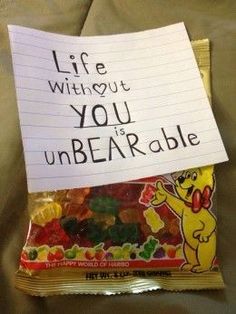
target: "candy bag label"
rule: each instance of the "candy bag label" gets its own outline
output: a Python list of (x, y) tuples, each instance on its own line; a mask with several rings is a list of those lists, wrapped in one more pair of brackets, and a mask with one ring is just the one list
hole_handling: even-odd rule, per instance
[[(155, 177), (155, 183), (137, 183), (123, 183), (99, 187), (74, 189), (36, 195), (36, 200), (39, 204), (31, 213), (31, 227), (21, 259), (21, 265), (30, 269), (43, 269), (66, 266), (84, 268), (150, 268), (154, 267), (164, 269), (169, 267), (196, 272), (204, 272), (210, 270), (215, 264), (215, 245), (216, 219), (211, 210), (214, 190), (214, 181), (213, 166), (182, 171), (175, 179), (173, 185), (165, 176)], [(41, 200), (44, 204), (40, 205)]]

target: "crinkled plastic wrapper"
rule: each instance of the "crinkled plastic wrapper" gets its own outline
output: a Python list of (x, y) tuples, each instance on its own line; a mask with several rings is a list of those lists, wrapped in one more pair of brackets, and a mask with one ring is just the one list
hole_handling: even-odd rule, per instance
[[(214, 166), (208, 166), (160, 176), (155, 176), (135, 181), (90, 188), (84, 188), (29, 194), (29, 205), (30, 225), (26, 241), (20, 259), (20, 268), (16, 275), (16, 287), (29, 294), (44, 296), (56, 294), (73, 294), (77, 293), (96, 294), (138, 293), (144, 291), (160, 289), (173, 290), (223, 288), (224, 286), (216, 256), (216, 210), (214, 202), (215, 187)], [(205, 87), (210, 99), (210, 57), (208, 40), (201, 40), (192, 43)]]

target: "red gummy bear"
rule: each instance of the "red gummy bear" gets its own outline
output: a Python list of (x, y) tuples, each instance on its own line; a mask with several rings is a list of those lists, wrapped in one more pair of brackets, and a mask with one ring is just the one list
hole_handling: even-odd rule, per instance
[(30, 243), (38, 246), (43, 245), (47, 245), (51, 247), (57, 245), (61, 245), (65, 248), (67, 248), (71, 247), (72, 243), (72, 242), (70, 238), (65, 232), (62, 228), (58, 219), (53, 219), (53, 220), (49, 222), (43, 227), (37, 226), (39, 225), (32, 224), (28, 242), (30, 242)]
[(154, 195), (156, 190), (155, 186), (150, 184), (146, 184), (141, 194), (141, 196), (139, 200), (139, 202), (145, 205), (149, 205), (150, 202)]

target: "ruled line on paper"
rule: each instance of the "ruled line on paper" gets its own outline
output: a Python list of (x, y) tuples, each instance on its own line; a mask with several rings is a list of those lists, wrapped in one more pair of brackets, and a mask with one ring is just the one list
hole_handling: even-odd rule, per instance
[[(34, 128), (37, 129), (48, 128), (48, 132), (50, 129), (55, 130), (61, 129), (61, 130), (65, 129), (69, 129), (69, 127), (65, 127), (55, 126), (56, 127), (50, 126), (51, 127), (44, 126), (34, 125), (36, 126), (28, 125), (22, 125), (22, 130), (25, 130), (26, 128), (31, 129), (31, 133), (32, 133)], [(203, 119), (195, 121), (194, 120), (191, 122), (185, 122), (181, 123), (182, 126), (191, 125), (194, 123), (197, 123), (206, 121), (210, 121), (213, 119), (211, 118), (208, 118), (204, 119), (203, 121)], [(170, 124), (165, 124), (165, 127), (173, 127), (176, 125), (172, 123)], [(148, 131), (153, 132), (160, 129), (159, 127), (155, 128), (152, 128)], [(141, 134), (149, 130), (140, 130), (135, 134)], [(82, 136), (81, 134), (80, 137), (82, 139), (86, 138), (86, 135)], [(102, 134), (101, 138), (106, 138), (106, 136), (104, 136)], [(128, 127), (127, 124), (126, 127)], [(74, 130), (76, 130), (75, 127)], [(157, 120), (156, 118), (155, 120)], [(200, 133), (199, 131), (198, 133)], [(161, 121), (161, 118), (160, 119)]]
[[(49, 138), (43, 137), (45, 138), (39, 137), (24, 137), (25, 140), (41, 140), (45, 141), (46, 140), (53, 140), (51, 141), (62, 140), (64, 141), (71, 138), (68, 137), (60, 138)], [(202, 130), (197, 133), (202, 133), (211, 131), (212, 130), (217, 130), (218, 132), (218, 128), (216, 127), (211, 127), (213, 128), (209, 128), (204, 130)], [(146, 130), (144, 131), (140, 131), (140, 133), (143, 132), (148, 132), (153, 130)], [(205, 121), (209, 121), (212, 119), (206, 119), (203, 121), (207, 122)], [(25, 152), (31, 152), (26, 150), (25, 150)], [(106, 138), (108, 137), (104, 137), (102, 138)], [(200, 121), (195, 121), (198, 122)]]
[[(47, 102), (40, 100), (32, 100), (28, 99), (18, 98), (18, 101), (38, 103), (44, 104), (55, 105), (64, 106), (68, 106), (68, 104), (57, 103), (51, 102)], [(176, 93), (157, 95), (148, 97), (140, 98), (134, 98), (126, 100), (128, 101), (136, 101), (152, 99), (156, 99), (156, 98), (165, 96), (179, 94), (179, 91), (178, 93), (174, 92)], [(189, 89), (181, 91), (184, 93), (189, 92), (190, 92), (203, 89), (200, 87), (195, 89)], [(106, 105), (108, 105), (111, 103), (109, 102), (105, 103), (102, 104)], [(191, 101), (187, 100), (186, 101), (182, 101), (182, 103), (186, 102), (186, 103)], [(205, 99), (205, 97), (204, 97), (200, 99)], [(117, 101), (119, 103), (123, 101)], [(90, 103), (89, 104), (86, 103), (88, 106)], [(177, 102), (176, 104), (178, 104)]]
[[(164, 74), (158, 74), (158, 78), (167, 76), (178, 73), (181, 73), (193, 70), (196, 68), (191, 67), (189, 68), (172, 72), (167, 72)], [(47, 81), (47, 78), (38, 77), (30, 76), (15, 74), (15, 77), (27, 78), (32, 79), (38, 80)], [(155, 75), (136, 78), (129, 78), (129, 81), (133, 81), (140, 80), (148, 79), (152, 78), (152, 79), (157, 77), (157, 74)], [(55, 82), (62, 83), (62, 81), (49, 80), (52, 82)], [(86, 81), (85, 84), (88, 84), (89, 82), (90, 81)], [(93, 74), (92, 72), (91, 74)]]
[[(183, 169), (227, 160), (227, 156), (203, 86), (188, 36), (183, 23), (155, 30), (111, 36), (95, 37), (68, 37), (10, 25), (10, 37), (20, 119), (25, 156), (29, 190), (31, 192), (62, 188), (81, 187), (89, 183), (91, 186), (132, 180), (147, 176), (161, 174)], [(58, 157), (61, 152), (69, 160), (70, 168), (66, 166), (66, 161)], [(47, 160), (47, 155), (50, 151), (52, 159)], [(80, 172), (80, 176), (73, 175)]]
[[(172, 52), (168, 53), (163, 53), (151, 55), (148, 56), (135, 58), (123, 59), (108, 61), (106, 62), (107, 64), (112, 63), (110, 64), (117, 63), (122, 63), (128, 61), (135, 61), (144, 59), (148, 59), (163, 56), (167, 57), (166, 56), (174, 55), (177, 53), (175, 52)], [(41, 56), (25, 54), (17, 52), (15, 52), (12, 54), (27, 57), (37, 58), (37, 60), (41, 59), (53, 62), (53, 59), (51, 58), (46, 58)], [(188, 48), (178, 49), (179, 52), (188, 51)], [(61, 62), (67, 64), (71, 62), (67, 60), (64, 60)], [(90, 64), (96, 64), (95, 62), (91, 62)]]
[[(190, 92), (198, 90), (203, 90), (201, 89), (203, 88), (199, 87), (194, 89), (189, 89), (177, 92), (165, 94), (162, 94), (148, 97), (140, 98), (131, 98), (126, 101), (137, 101), (142, 100), (155, 99), (159, 97), (167, 96), (171, 95), (175, 95), (183, 93)], [(38, 103), (42, 102), (43, 101), (28, 100), (28, 101)], [(104, 105), (107, 105), (111, 103), (109, 101), (108, 103), (104, 103)], [(50, 103), (46, 102), (44, 103), (53, 104), (59, 104), (57, 103)], [(119, 100), (115, 102), (121, 103), (122, 101), (120, 100), (119, 102)], [(77, 96), (71, 95), (69, 96), (73, 96), (75, 97)], [(27, 101), (25, 98), (24, 101)], [(23, 100), (21, 99), (19, 98), (19, 100)], [(88, 96), (90, 96), (89, 94)]]
[[(44, 166), (44, 164), (42, 163), (27, 163), (27, 166), (33, 167), (34, 166)], [(223, 152), (223, 149), (218, 150), (211, 153), (218, 153)], [(72, 163), (68, 164), (68, 166), (74, 166), (72, 165), (76, 166), (78, 164), (70, 162)], [(56, 166), (60, 166), (60, 163), (59, 162), (54, 164)], [(127, 159), (131, 159), (132, 157), (131, 155), (130, 157), (126, 157)], [(108, 174), (103, 172), (98, 174), (104, 175), (102, 174)], [(167, 162), (160, 162), (160, 164), (164, 164)], [(93, 163), (89, 161), (86, 163), (91, 164)], [(79, 179), (80, 175), (78, 175), (73, 177), (78, 177)], [(69, 176), (63, 176), (66, 177), (71, 177), (71, 175), (67, 175)], [(114, 158), (114, 160), (118, 160), (118, 158)], [(210, 142), (204, 142), (204, 144), (207, 143), (207, 144)], [(200, 156), (205, 156), (204, 154)], [(59, 178), (57, 177), (52, 177), (55, 178)], [(49, 166), (48, 166), (46, 167), (51, 167)], [(50, 178), (52, 178), (51, 175)], [(32, 178), (31, 178), (29, 179), (34, 179)], [(124, 171), (126, 170), (125, 168)], [(215, 142), (217, 142), (216, 140)], [(113, 170), (112, 172), (114, 172)], [(111, 173), (110, 171), (109, 173)], [(82, 174), (81, 176), (83, 176)], [(85, 174), (84, 176), (86, 176)], [(46, 176), (45, 178), (47, 178)]]
[[(177, 40), (168, 42), (164, 44), (155, 45), (151, 45), (151, 46), (134, 49), (133, 51), (138, 50), (136, 51), (144, 50), (148, 50), (152, 48), (156, 48), (172, 45), (174, 46), (175, 43), (184, 42), (186, 41), (183, 39), (179, 40)], [(15, 44), (24, 45), (22, 46), (27, 46), (35, 48), (44, 50), (51, 51), (51, 49), (45, 47), (34, 45), (28, 43), (13, 41), (11, 41)], [(114, 53), (122, 53), (126, 51), (125, 49), (123, 50), (110, 50), (106, 52), (105, 51), (101, 52), (93, 52), (89, 54), (93, 55), (109, 54)], [(58, 52), (67, 54), (68, 52), (64, 50), (57, 50)], [(80, 50), (71, 50), (71, 53), (75, 53), (75, 54)]]
[[(198, 75), (192, 78), (188, 78), (184, 80), (178, 80), (173, 82), (160, 84), (150, 86), (146, 87), (138, 88), (132, 88), (133, 91), (142, 90), (146, 90), (146, 89), (158, 87), (163, 86), (176, 85), (174, 84), (180, 83), (192, 81), (200, 79)], [(22, 89), (35, 91), (39, 91), (47, 93), (52, 93), (52, 91), (43, 89), (40, 89), (28, 87), (16, 86), (16, 89)], [(73, 96), (75, 94), (69, 93), (53, 92), (55, 94), (68, 94)], [(84, 94), (78, 95), (76, 93), (75, 96), (89, 96), (93, 94)], [(106, 93), (106, 96), (113, 95), (115, 94), (112, 92), (110, 93)], [(122, 91), (123, 93), (126, 91)], [(181, 92), (180, 90), (179, 92)]]
[[(134, 68), (128, 69), (124, 69), (121, 71), (117, 70), (113, 71), (111, 71), (108, 73), (126, 72), (143, 70), (149, 68), (154, 68), (156, 69), (158, 67), (172, 64), (172, 62), (169, 62), (168, 60), (168, 62), (157, 65), (153, 65), (151, 66)], [(25, 64), (21, 65), (21, 64), (14, 63), (14, 66), (19, 66), (32, 68), (45, 70), (51, 72), (57, 73), (57, 71), (53, 69), (53, 70), (48, 69), (43, 67), (40, 67), (36, 65), (33, 66)], [(191, 58), (183, 58), (183, 59), (173, 62), (175, 65), (178, 62), (185, 62), (189, 60), (191, 60)], [(78, 73), (78, 75), (82, 75), (85, 73)], [(98, 75), (95, 73), (91, 73), (91, 75), (95, 74)], [(192, 68), (196, 68), (194, 65)]]
[[(121, 169), (116, 169), (118, 170), (114, 170), (111, 172), (108, 171), (100, 173), (102, 172), (93, 173), (89, 175), (85, 174), (87, 175), (80, 174), (82, 175), (74, 175), (76, 176), (71, 175), (67, 176), (60, 176), (46, 177), (48, 176), (42, 177), (35, 177), (37, 178), (32, 177), (28, 178), (31, 180), (50, 179), (55, 179), (70, 177), (70, 178), (75, 177), (81, 177), (85, 176), (87, 177), (91, 176), (95, 176), (99, 174), (102, 175), (116, 172), (120, 173)], [(198, 155), (198, 157), (201, 157), (219, 153), (220, 153), (224, 150), (220, 149), (222, 150), (213, 151), (209, 153)], [(164, 161), (151, 164), (151, 166), (158, 164), (162, 164), (179, 161), (179, 159), (173, 159), (170, 161)], [(181, 159), (188, 159), (195, 158), (195, 157), (184, 157)], [(130, 170), (130, 168), (125, 168), (121, 170), (123, 171)], [(140, 168), (138, 167), (132, 167), (131, 170), (138, 169)], [(150, 165), (149, 165), (142, 168), (148, 167), (149, 169)]]
[[(178, 30), (170, 32), (164, 34), (160, 34), (156, 33), (146, 37), (142, 36), (142, 39), (137, 38), (133, 39), (124, 40), (120, 41), (116, 41), (116, 43), (124, 43), (136, 41), (138, 40), (153, 39), (156, 37), (160, 37), (165, 36), (168, 34), (174, 35), (174, 34), (183, 32), (181, 31), (183, 30)], [(9, 29), (9, 33), (17, 34), (27, 36), (44, 40), (46, 39), (42, 36), (38, 36), (31, 33), (26, 32), (22, 32), (10, 31)], [(53, 38), (51, 38), (51, 40), (56, 42), (68, 44), (73, 45), (77, 45), (77, 43), (71, 42), (63, 41)], [(100, 39), (99, 42), (100, 43), (93, 42), (95, 43), (90, 43), (86, 42), (85, 44), (94, 45), (101, 45)], [(102, 44), (110, 44), (110, 41), (109, 43), (103, 42)], [(76, 37), (73, 36), (73, 41)], [(54, 33), (53, 35), (55, 35)], [(61, 36), (63, 36), (62, 34)], [(65, 37), (67, 37), (66, 35)]]
[[(199, 124), (199, 122), (208, 122), (212, 121), (212, 117), (210, 118), (204, 118), (194, 121), (183, 123), (180, 125), (193, 125), (194, 123)], [(33, 137), (27, 137), (29, 136), (23, 138), (28, 139), (26, 138), (31, 139), (35, 138), (40, 139), (48, 139), (50, 142), (51, 138), (53, 140), (58, 139), (62, 139), (60, 138), (53, 138), (47, 137), (49, 138)], [(138, 132), (140, 133), (149, 132), (147, 131), (152, 132), (157, 130), (160, 128), (153, 129), (155, 128), (151, 128), (152, 129), (139, 130)], [(85, 136), (80, 136), (81, 140), (82, 139), (88, 138)], [(172, 127), (176, 125), (173, 124), (169, 124), (168, 127)], [(197, 132), (200, 133), (204, 132), (204, 129), (202, 132), (201, 130)], [(106, 138), (110, 136), (108, 136), (103, 136), (103, 138)], [(27, 127), (22, 127), (22, 130), (25, 130), (23, 129)], [(63, 137), (63, 139), (67, 139), (67, 137)], [(32, 132), (32, 127), (31, 129), (31, 134)]]
[[(39, 115), (42, 116), (49, 116), (62, 117), (60, 116), (67, 117), (74, 117), (74, 115), (69, 115), (64, 113), (58, 114), (48, 112), (46, 113), (29, 111), (25, 111), (21, 110), (20, 113), (21, 114)], [(201, 98), (193, 99), (190, 102), (189, 100), (184, 102), (175, 103), (171, 104), (167, 103), (164, 105), (160, 105), (152, 106), (149, 108), (144, 109), (146, 110), (151, 110), (168, 106), (168, 108), (172, 106), (175, 106), (179, 104), (181, 105), (186, 102), (189, 103), (198, 102), (201, 100), (205, 100), (205, 97), (199, 97)], [(133, 110), (134, 113), (137, 112), (143, 111), (144, 108), (140, 108), (142, 109), (137, 109)], [(69, 107), (68, 106), (68, 104), (60, 104), (60, 105)], [(103, 116), (102, 114), (98, 114), (97, 116)], [(125, 113), (125, 111), (121, 111), (121, 113)], [(53, 103), (49, 103), (47, 104), (51, 104)], [(106, 104), (109, 105), (111, 104)], [(87, 117), (86, 115), (85, 117)]]
[[(218, 142), (220, 143), (221, 141), (221, 139), (219, 138), (215, 139), (206, 141), (202, 141), (202, 144), (206, 144)], [(30, 153), (43, 153), (46, 151), (42, 150), (25, 150), (25, 152)], [(104, 146), (100, 148), (100, 151), (106, 151), (106, 147)], [(143, 141), (143, 142), (139, 144), (145, 144), (149, 142), (150, 141)], [(130, 145), (125, 145), (121, 147), (124, 148), (128, 148), (129, 146)], [(68, 153), (73, 153), (73, 150), (67, 150)], [(84, 149), (84, 152), (88, 152), (91, 150), (87, 149)], [(184, 148), (182, 147), (178, 147), (177, 150)], [(216, 129), (211, 129), (212, 132), (212, 130), (214, 131), (217, 129), (215, 128)], [(132, 156), (128, 157), (125, 158), (132, 158)], [(164, 143), (164, 141), (159, 141), (162, 143)], [(43, 163), (39, 165), (44, 165), (44, 163)], [(28, 162), (27, 165), (30, 165)], [(120, 158), (116, 158), (117, 160)], [(151, 155), (151, 153), (148, 154)], [(36, 164), (31, 164), (34, 165)]]
[[(33, 141), (48, 141), (50, 144), (50, 141), (62, 141), (70, 140), (71, 138), (64, 135), (61, 139), (61, 137), (54, 138), (56, 137), (50, 137), (50, 138), (34, 136), (28, 137), (24, 137), (25, 140), (32, 140), (32, 144), (30, 145), (33, 145)], [(142, 135), (143, 133), (144, 139), (148, 134), (152, 133), (151, 134), (157, 131), (160, 131), (160, 127), (155, 129), (146, 129), (142, 130), (137, 133), (138, 135)], [(208, 136), (209, 132), (210, 131), (217, 131), (216, 134), (218, 133), (218, 129), (215, 124), (211, 126), (211, 127), (203, 129), (200, 131), (198, 131), (198, 134), (207, 133)], [(212, 120), (212, 118), (205, 118), (207, 119), (193, 121), (190, 126), (198, 125), (200, 121), (204, 123), (206, 123)], [(109, 136), (100, 136), (101, 140), (105, 140), (111, 137)], [(88, 137), (85, 136), (79, 136), (79, 139), (83, 141)], [(165, 126), (165, 127), (174, 128), (175, 126), (174, 124), (170, 124)], [(187, 126), (191, 124), (189, 123), (184, 123), (181, 125), (186, 127)], [(126, 147), (128, 145), (122, 144), (121, 148), (122, 147)], [(76, 134), (74, 134), (73, 138), (76, 138)], [(100, 151), (103, 148), (99, 147)], [(159, 139), (159, 142), (163, 141)], [(31, 132), (32, 134), (32, 130), (31, 128)], [(145, 141), (141, 141), (143, 142), (145, 142)], [(66, 142), (69, 143), (68, 141)]]
[[(208, 111), (208, 108), (204, 107), (179, 113), (174, 113), (160, 116), (159, 118), (157, 117), (153, 117), (146, 119), (141, 119), (143, 120), (139, 122), (142, 123), (145, 121), (154, 122), (152, 121), (160, 120), (167, 117), (173, 117), (177, 116), (184, 115), (187, 113), (191, 113), (189, 114), (195, 113), (199, 113), (203, 111)], [(26, 127), (34, 127), (53, 128), (71, 128), (71, 126), (65, 127), (67, 126), (55, 126), (45, 125), (27, 124), (21, 124), (21, 126)], [(87, 128), (93, 127), (96, 127), (96, 125), (91, 125), (93, 126), (83, 126)], [(105, 126), (99, 126), (102, 127), (109, 127), (114, 125), (107, 125)], [(132, 121), (128, 123), (138, 123), (138, 121)], [(115, 124), (118, 125), (123, 125), (122, 123), (120, 124)], [(154, 130), (155, 130), (155, 128), (151, 129)], [(184, 124), (185, 123), (181, 124), (184, 125)]]

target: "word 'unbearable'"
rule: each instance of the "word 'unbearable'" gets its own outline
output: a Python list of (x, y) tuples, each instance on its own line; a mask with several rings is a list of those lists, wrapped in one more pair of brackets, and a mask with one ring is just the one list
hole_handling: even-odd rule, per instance
[[(155, 139), (147, 143), (146, 148), (140, 140), (138, 135), (134, 133), (128, 133), (122, 136), (126, 138), (126, 145), (120, 146), (118, 142), (119, 137), (115, 140), (112, 136), (107, 138), (107, 145), (106, 149), (101, 149), (101, 141), (104, 140), (99, 137), (95, 137), (84, 139), (71, 139), (71, 143), (72, 151), (52, 151), (50, 152), (44, 151), (44, 155), (47, 165), (62, 164), (83, 164), (87, 162), (98, 163), (109, 161), (119, 158), (126, 158), (144, 155), (151, 153), (159, 153), (168, 150), (173, 150), (184, 147), (199, 145), (200, 141), (195, 133), (190, 133), (184, 134), (179, 124), (174, 132), (175, 136), (170, 136), (163, 127), (161, 129), (162, 139)], [(104, 154), (101, 158), (101, 153), (104, 150)]]

